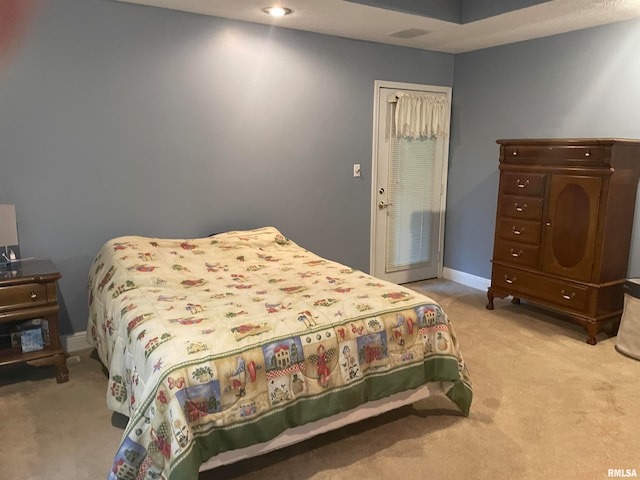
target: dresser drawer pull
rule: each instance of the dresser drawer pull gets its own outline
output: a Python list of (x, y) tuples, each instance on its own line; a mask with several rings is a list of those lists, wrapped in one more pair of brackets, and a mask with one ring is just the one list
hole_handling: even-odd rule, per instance
[(515, 203), (515, 210), (518, 212), (523, 212), (525, 211), (527, 207), (527, 203), (525, 203), (521, 206), (520, 207), (519, 203)]
[(513, 284), (517, 281), (517, 277), (513, 276), (515, 277), (509, 278), (506, 274), (504, 277), (504, 281), (508, 284)]
[(510, 249), (511, 256), (515, 258), (518, 258), (522, 256), (523, 252), (524, 251), (520, 250), (517, 251), (513, 249)]
[(588, 150), (586, 151), (584, 156), (586, 157), (590, 157), (590, 151)]
[(572, 300), (575, 296), (575, 292), (573, 292), (570, 294), (566, 294), (564, 288), (561, 292), (561, 295), (563, 299), (568, 300)]
[(525, 230), (524, 226), (519, 229), (514, 226), (512, 228), (512, 233), (513, 231), (514, 235), (520, 235), (524, 234)]
[(37, 294), (36, 292), (32, 290), (30, 293), (30, 297), (32, 301), (35, 301), (37, 298)]
[(513, 156), (517, 156), (517, 149), (514, 149), (512, 153)]
[(530, 183), (528, 179), (527, 178), (524, 182), (519, 179), (518, 179), (516, 183), (518, 188), (526, 188), (529, 184)]

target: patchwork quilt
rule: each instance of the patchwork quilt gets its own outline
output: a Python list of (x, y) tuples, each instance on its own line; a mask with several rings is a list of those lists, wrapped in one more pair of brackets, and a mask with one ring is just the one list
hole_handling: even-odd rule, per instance
[(108, 479), (197, 479), (200, 464), (218, 453), (269, 440), (290, 427), (302, 425), (429, 382), (445, 382), (451, 386), (446, 394), (465, 415), (470, 411), (472, 387), (458, 341), (448, 317), (436, 302), (411, 290), (317, 256), (284, 237), (276, 228), (267, 227), (253, 230), (229, 232), (198, 239), (162, 239), (133, 236), (118, 237), (106, 243), (95, 258), (89, 274), (89, 322), (86, 336), (109, 371), (107, 407), (130, 417)]

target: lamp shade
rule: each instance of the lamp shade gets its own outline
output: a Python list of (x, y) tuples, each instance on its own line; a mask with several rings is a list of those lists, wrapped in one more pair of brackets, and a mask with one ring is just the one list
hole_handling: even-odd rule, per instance
[(0, 246), (9, 246), (18, 245), (18, 238), (15, 205), (7, 204), (0, 204)]

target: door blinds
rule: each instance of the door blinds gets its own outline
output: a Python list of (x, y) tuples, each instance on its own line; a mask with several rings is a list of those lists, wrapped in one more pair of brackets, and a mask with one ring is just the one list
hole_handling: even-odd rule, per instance
[(436, 151), (436, 137), (415, 139), (391, 137), (390, 141), (388, 197), (392, 206), (388, 209), (386, 267), (387, 273), (430, 263), (430, 258), (434, 201), (431, 186), (434, 181), (434, 170)]

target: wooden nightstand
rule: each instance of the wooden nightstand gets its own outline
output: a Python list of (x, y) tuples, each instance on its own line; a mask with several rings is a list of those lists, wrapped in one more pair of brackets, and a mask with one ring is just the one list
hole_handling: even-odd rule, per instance
[[(68, 370), (66, 364), (67, 355), (61, 345), (58, 330), (58, 309), (56, 281), (62, 277), (50, 260), (28, 260), (12, 264), (7, 270), (4, 266), (0, 271), (0, 334), (3, 339), (0, 349), (0, 366), (22, 362), (35, 366), (55, 365), (57, 382), (62, 383), (68, 381)], [(39, 333), (42, 345), (37, 341), (35, 346), (17, 346), (10, 341), (12, 334), (18, 338), (22, 334), (15, 330), (36, 319), (44, 319), (48, 328), (48, 339), (41, 328)], [(31, 348), (35, 351), (22, 351)], [(27, 340), (26, 336), (22, 339)]]

